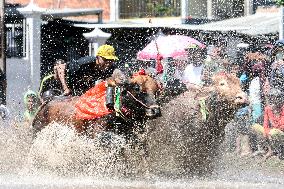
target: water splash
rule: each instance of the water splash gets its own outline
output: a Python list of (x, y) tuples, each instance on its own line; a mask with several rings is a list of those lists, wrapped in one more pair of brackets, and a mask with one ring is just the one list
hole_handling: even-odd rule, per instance
[[(177, 159), (161, 159), (150, 164), (146, 164), (143, 158), (145, 154), (138, 147), (134, 147), (128, 144), (122, 138), (104, 133), (95, 139), (90, 139), (84, 136), (78, 135), (73, 128), (66, 125), (61, 125), (57, 123), (53, 123), (39, 133), (36, 139), (32, 140), (32, 133), (29, 127), (23, 124), (19, 124), (11, 126), (1, 125), (0, 132), (0, 188), (36, 188), (40, 187), (51, 188), (135, 188), (244, 188), (271, 188), (281, 186), (284, 182), (279, 175), (269, 173), (259, 172), (255, 167), (250, 170), (246, 164), (237, 163), (237, 158), (219, 162), (219, 168), (213, 177), (204, 179), (197, 178), (183, 179), (174, 179), (165, 175), (162, 177), (157, 176), (153, 177), (146, 174), (150, 165), (150, 170), (160, 167), (163, 167), (170, 172), (176, 172), (175, 168), (178, 164)], [(150, 138), (155, 145), (158, 145), (160, 138)], [(169, 149), (165, 152), (170, 153), (179, 152), (180, 148), (173, 151)], [(177, 134), (176, 138), (178, 138), (178, 132), (174, 132)], [(121, 157), (121, 153), (126, 154)], [(159, 151), (154, 153), (158, 155)], [(166, 157), (163, 154), (159, 156)], [(109, 138), (113, 140), (106, 140)]]

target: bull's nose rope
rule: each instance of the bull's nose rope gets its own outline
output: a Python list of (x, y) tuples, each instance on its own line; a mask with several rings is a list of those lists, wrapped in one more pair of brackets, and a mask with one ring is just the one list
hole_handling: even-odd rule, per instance
[[(118, 87), (116, 87), (115, 90), (115, 102), (114, 107), (116, 114), (116, 116), (119, 116), (126, 120), (129, 120), (123, 113), (121, 110), (121, 89)], [(148, 106), (144, 103), (135, 97), (131, 92), (127, 91), (128, 94), (136, 101), (143, 106), (148, 109), (152, 108)]]
[(132, 98), (143, 106), (148, 109), (152, 108), (148, 106), (144, 103), (135, 97), (131, 92), (127, 91), (127, 92)]

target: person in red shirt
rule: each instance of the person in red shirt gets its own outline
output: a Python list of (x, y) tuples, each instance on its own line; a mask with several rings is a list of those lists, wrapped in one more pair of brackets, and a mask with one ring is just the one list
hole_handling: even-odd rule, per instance
[(278, 89), (271, 89), (268, 95), (268, 103), (265, 108), (264, 113), (263, 127), (260, 125), (255, 125), (253, 126), (253, 130), (260, 135), (261, 134), (266, 140), (267, 138), (269, 143), (268, 147), (268, 151), (266, 155), (264, 157), (265, 160), (274, 155), (275, 151), (279, 156), (282, 156), (282, 154), (284, 143), (284, 94)]

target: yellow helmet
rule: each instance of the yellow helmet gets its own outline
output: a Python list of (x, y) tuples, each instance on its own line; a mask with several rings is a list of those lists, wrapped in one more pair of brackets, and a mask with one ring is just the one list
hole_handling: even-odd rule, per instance
[(117, 56), (115, 55), (115, 51), (113, 46), (109, 45), (103, 45), (99, 47), (97, 51), (96, 56), (100, 56), (106, 59), (111, 60), (118, 60)]

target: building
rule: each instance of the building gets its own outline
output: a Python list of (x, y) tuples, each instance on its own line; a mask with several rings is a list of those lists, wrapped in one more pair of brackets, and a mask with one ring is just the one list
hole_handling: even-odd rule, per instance
[[(54, 0), (6, 0), (6, 3), (17, 4), (24, 6), (28, 5), (29, 3), (33, 1), (33, 3), (38, 5), (39, 7), (49, 9), (60, 9), (64, 10), (71, 9), (78, 9), (95, 8), (99, 8), (103, 10), (103, 20), (110, 20), (111, 13), (110, 12), (110, 5), (109, 1), (105, 0)], [(88, 19), (89, 21), (93, 21), (95, 22), (97, 21), (97, 17), (91, 16), (90, 14), (90, 16), (80, 18), (80, 17), (73, 17), (71, 18), (77, 20)], [(112, 1), (114, 0), (109, 0)]]
[(247, 16), (255, 13), (258, 7), (265, 6), (273, 6), (276, 4), (275, 0), (181, 0), (183, 4), (187, 7), (183, 12), (182, 18), (186, 24), (186, 22), (191, 23), (189, 19), (199, 19), (207, 21), (213, 20), (213, 21), (244, 16)]
[[(103, 9), (103, 20), (107, 22), (111, 21), (112, 22), (121, 19), (141, 18), (162, 17), (182, 17), (183, 20), (195, 19), (210, 20), (219, 20), (236, 17), (249, 15), (255, 13), (257, 7), (262, 6), (275, 5), (275, 0), (146, 0), (95, 0), (83, 0), (85, 1), (77, 0), (33, 0), (39, 7), (51, 9), (83, 8), (99, 8)], [(18, 3), (26, 6), (31, 0), (6, 0), (6, 3)], [(95, 21), (96, 17), (88, 16), (90, 17), (78, 18), (74, 19), (82, 19), (91, 21)]]

